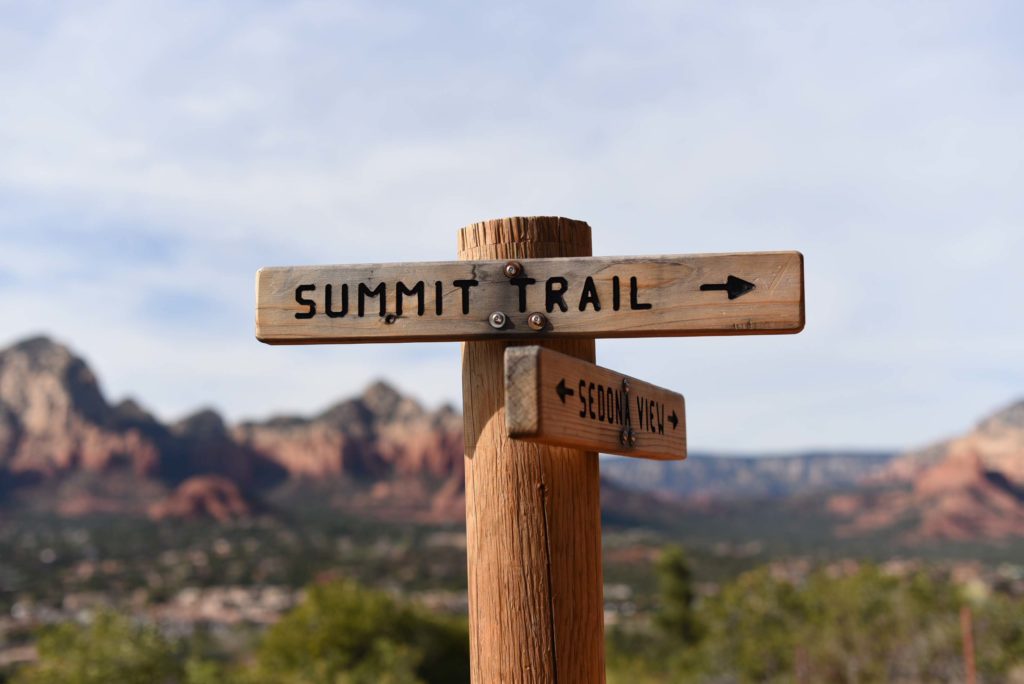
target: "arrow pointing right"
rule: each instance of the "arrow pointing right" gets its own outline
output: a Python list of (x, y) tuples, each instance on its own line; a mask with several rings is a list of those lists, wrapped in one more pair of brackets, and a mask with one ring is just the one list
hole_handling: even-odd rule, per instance
[(726, 283), (720, 284), (707, 283), (700, 286), (700, 291), (714, 291), (718, 290), (727, 291), (728, 295), (728, 299), (733, 300), (756, 288), (754, 284), (732, 275), (728, 275)]

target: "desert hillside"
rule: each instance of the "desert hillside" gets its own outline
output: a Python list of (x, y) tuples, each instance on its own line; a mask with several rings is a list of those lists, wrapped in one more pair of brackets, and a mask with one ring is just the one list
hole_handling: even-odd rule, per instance
[(899, 456), (865, 481), (862, 493), (834, 496), (829, 505), (831, 510), (847, 520), (841, 532), (853, 535), (888, 529), (902, 529), (906, 538), (913, 541), (941, 539), (971, 541), (1024, 537), (1024, 400), (1013, 404), (984, 419), (969, 433)]

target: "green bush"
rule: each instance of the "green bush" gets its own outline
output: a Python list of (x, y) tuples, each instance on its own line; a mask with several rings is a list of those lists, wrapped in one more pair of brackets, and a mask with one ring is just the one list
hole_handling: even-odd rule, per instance
[[(639, 684), (649, 682), (833, 682), (841, 684), (885, 682), (960, 682), (964, 676), (959, 614), (966, 600), (955, 583), (923, 573), (895, 577), (868, 563), (850, 572), (815, 571), (798, 585), (777, 576), (767, 566), (743, 574), (703, 600), (693, 602), (689, 568), (680, 552), (669, 550), (659, 562), (662, 595), (652, 625), (608, 630), (609, 683)], [(1024, 600), (996, 593), (972, 604), (979, 681), (1005, 681), (1009, 673), (1024, 664)]]
[(101, 613), (88, 625), (67, 623), (42, 631), (38, 643), (39, 661), (16, 672), (11, 684), (455, 684), (469, 681), (468, 633), (464, 621), (432, 615), (423, 610), (398, 603), (383, 593), (363, 589), (353, 582), (343, 581), (310, 587), (305, 599), (265, 634), (252, 665), (230, 667), (211, 659), (199, 639), (173, 641), (161, 635), (156, 627), (139, 624), (128, 617), (111, 613)]
[(12, 680), (13, 684), (129, 684), (175, 684), (185, 681), (184, 667), (174, 646), (153, 627), (138, 625), (126, 617), (110, 613), (100, 613), (90, 624), (83, 626), (67, 623), (45, 630), (38, 641), (39, 661), (19, 671)]
[(468, 631), (462, 621), (431, 615), (420, 609), (401, 605), (382, 593), (365, 590), (348, 580), (311, 587), (304, 601), (269, 630), (259, 649), (257, 674), (267, 681), (312, 684), (365, 684), (373, 683), (409, 684), (416, 682), (452, 684), (469, 681)]

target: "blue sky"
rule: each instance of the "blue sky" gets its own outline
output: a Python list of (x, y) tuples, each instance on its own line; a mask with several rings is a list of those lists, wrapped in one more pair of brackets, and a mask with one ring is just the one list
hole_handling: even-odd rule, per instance
[(40, 2), (0, 4), (0, 344), (42, 331), (74, 346), (96, 367), (111, 398), (134, 395), (166, 419), (212, 404), (233, 419), (316, 410), (382, 376), (431, 405), (460, 398), (457, 344), (270, 348), (253, 338), (253, 277), (260, 265), (454, 259), (456, 228), (478, 219), (554, 213), (590, 222), (598, 255), (799, 249), (806, 257), (807, 328), (800, 336), (600, 341), (599, 363), (679, 390), (686, 396), (692, 448), (757, 451), (820, 447), (908, 447), (965, 429), (983, 414), (1024, 395), (1024, 8), (1015, 2), (744, 3)]

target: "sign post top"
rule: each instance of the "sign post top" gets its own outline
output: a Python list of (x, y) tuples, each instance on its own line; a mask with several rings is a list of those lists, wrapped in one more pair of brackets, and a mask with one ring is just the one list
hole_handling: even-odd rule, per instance
[(530, 217), (511, 217), (474, 223), (463, 227), (457, 232), (459, 256), (464, 260), (504, 258), (541, 257), (566, 257), (592, 254), (592, 229), (587, 222), (563, 217), (551, 216), (534, 216)]

